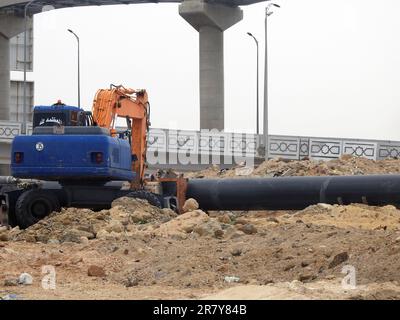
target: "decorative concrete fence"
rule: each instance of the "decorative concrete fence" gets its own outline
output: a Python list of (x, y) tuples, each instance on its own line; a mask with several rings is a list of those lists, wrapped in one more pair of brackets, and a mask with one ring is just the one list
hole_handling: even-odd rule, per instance
[[(251, 134), (220, 132), (216, 130), (195, 131), (159, 129), (155, 128), (148, 133), (148, 150), (150, 154), (174, 154), (190, 156), (199, 156), (210, 157), (214, 156), (229, 157), (234, 159), (263, 158), (258, 152), (262, 136)], [(298, 160), (306, 158), (322, 160), (336, 159), (345, 154), (376, 160), (388, 158), (400, 158), (400, 141), (388, 141), (353, 139), (291, 136), (280, 136), (270, 135), (268, 145), (268, 153), (270, 158), (278, 157), (291, 160)], [(10, 144), (13, 138), (21, 133), (23, 123), (15, 122), (0, 121), (0, 142)], [(28, 134), (32, 134), (32, 123), (28, 123), (27, 128)]]

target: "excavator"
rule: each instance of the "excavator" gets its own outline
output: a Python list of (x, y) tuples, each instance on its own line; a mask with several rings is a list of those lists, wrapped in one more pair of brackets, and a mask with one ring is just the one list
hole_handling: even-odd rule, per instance
[[(60, 211), (62, 207), (88, 208), (94, 210), (109, 209), (114, 200), (121, 197), (129, 197), (142, 199), (157, 207), (170, 208), (182, 214), (185, 199), (194, 198), (203, 210), (299, 210), (316, 203), (339, 204), (361, 203), (373, 205), (394, 205), (400, 208), (400, 175), (301, 177), (219, 179), (185, 179), (182, 175), (170, 174), (150, 175), (146, 173), (147, 136), (150, 124), (150, 106), (146, 90), (136, 90), (112, 85), (107, 89), (97, 90), (91, 113), (78, 107), (65, 105), (60, 101), (51, 106), (36, 106), (33, 113), (33, 134), (15, 137), (12, 144), (11, 165), (12, 177), (0, 177), (0, 226), (27, 228), (54, 212)], [(118, 117), (126, 120), (126, 129), (118, 131), (116, 127)]]
[[(137, 90), (111, 85), (109, 89), (101, 89), (96, 93), (91, 113), (77, 107), (65, 105), (60, 101), (51, 106), (38, 106), (33, 109), (33, 134), (29, 136), (18, 136), (13, 140), (11, 168), (12, 176), (3, 181), (0, 198), (2, 202), (3, 219), (9, 224), (26, 228), (42, 219), (53, 211), (59, 211), (61, 207), (68, 206), (91, 208), (97, 210), (109, 207), (112, 201), (119, 197), (126, 196), (144, 199), (158, 207), (168, 207), (181, 212), (184, 199), (178, 199), (178, 195), (184, 195), (185, 181), (181, 176), (164, 177), (146, 176), (146, 164), (147, 136), (150, 124), (150, 105), (146, 90)], [(126, 129), (117, 132), (116, 127), (118, 117), (126, 120)], [(130, 188), (123, 188), (123, 181), (129, 181)]]

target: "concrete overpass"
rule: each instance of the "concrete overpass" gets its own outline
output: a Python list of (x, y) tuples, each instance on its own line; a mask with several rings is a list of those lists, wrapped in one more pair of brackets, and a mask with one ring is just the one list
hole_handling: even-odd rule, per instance
[[(199, 32), (200, 84), (200, 128), (224, 130), (224, 50), (223, 35), (225, 30), (242, 20), (244, 12), (238, 7), (265, 1), (267, 0), (157, 0), (150, 1), (140, 0), (37, 0), (30, 5), (27, 12), (29, 17), (42, 11), (42, 6), (51, 5), (57, 9), (81, 6), (90, 6), (126, 4), (163, 3), (180, 3), (179, 14), (194, 28)], [(10, 72), (10, 62), (9, 51), (10, 39), (24, 30), (24, 9), (29, 0), (2, 0), (0, 4), (0, 120), (9, 120)]]

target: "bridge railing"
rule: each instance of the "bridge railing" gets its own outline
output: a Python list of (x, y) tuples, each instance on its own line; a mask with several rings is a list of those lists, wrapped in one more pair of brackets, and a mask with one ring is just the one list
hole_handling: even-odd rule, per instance
[[(258, 153), (262, 136), (251, 134), (221, 132), (214, 130), (193, 131), (189, 130), (176, 130), (151, 128), (148, 137), (148, 152), (153, 155), (159, 153), (192, 156), (219, 156), (242, 158), (261, 158), (264, 156)], [(335, 138), (295, 136), (270, 135), (268, 146), (269, 158), (279, 157), (284, 159), (297, 160), (307, 158), (319, 160), (327, 160), (336, 159), (345, 154), (376, 160), (400, 157), (400, 141), (393, 141)], [(0, 142), (10, 144), (15, 136), (22, 134), (22, 123), (10, 121), (0, 121)], [(27, 133), (32, 135), (32, 123), (27, 123)]]

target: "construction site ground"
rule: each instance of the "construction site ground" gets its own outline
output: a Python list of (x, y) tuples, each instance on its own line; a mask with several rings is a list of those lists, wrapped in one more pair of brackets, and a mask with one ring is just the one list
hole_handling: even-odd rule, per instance
[[(392, 206), (374, 207), (362, 204), (353, 204), (348, 206), (317, 204), (296, 212), (282, 211), (232, 212), (204, 212), (197, 208), (195, 201), (189, 201), (186, 206), (187, 213), (179, 216), (169, 209), (158, 209), (141, 200), (122, 198), (115, 201), (111, 209), (96, 212), (86, 209), (69, 208), (53, 214), (37, 224), (25, 230), (14, 229), (10, 230), (0, 229), (0, 298), (27, 299), (400, 299), (400, 210)], [(251, 173), (248, 168), (240, 167), (221, 171), (215, 166), (203, 171), (186, 174), (192, 178), (242, 178), (245, 172), (254, 176), (265, 176), (277, 179), (281, 176), (322, 175), (400, 174), (400, 160), (373, 161), (359, 158), (346, 157), (328, 162), (271, 160), (263, 163)], [(55, 269), (55, 288), (46, 287), (48, 278), (45, 265)], [(29, 273), (33, 278), (33, 284), (19, 284), (17, 280), (22, 273)]]

